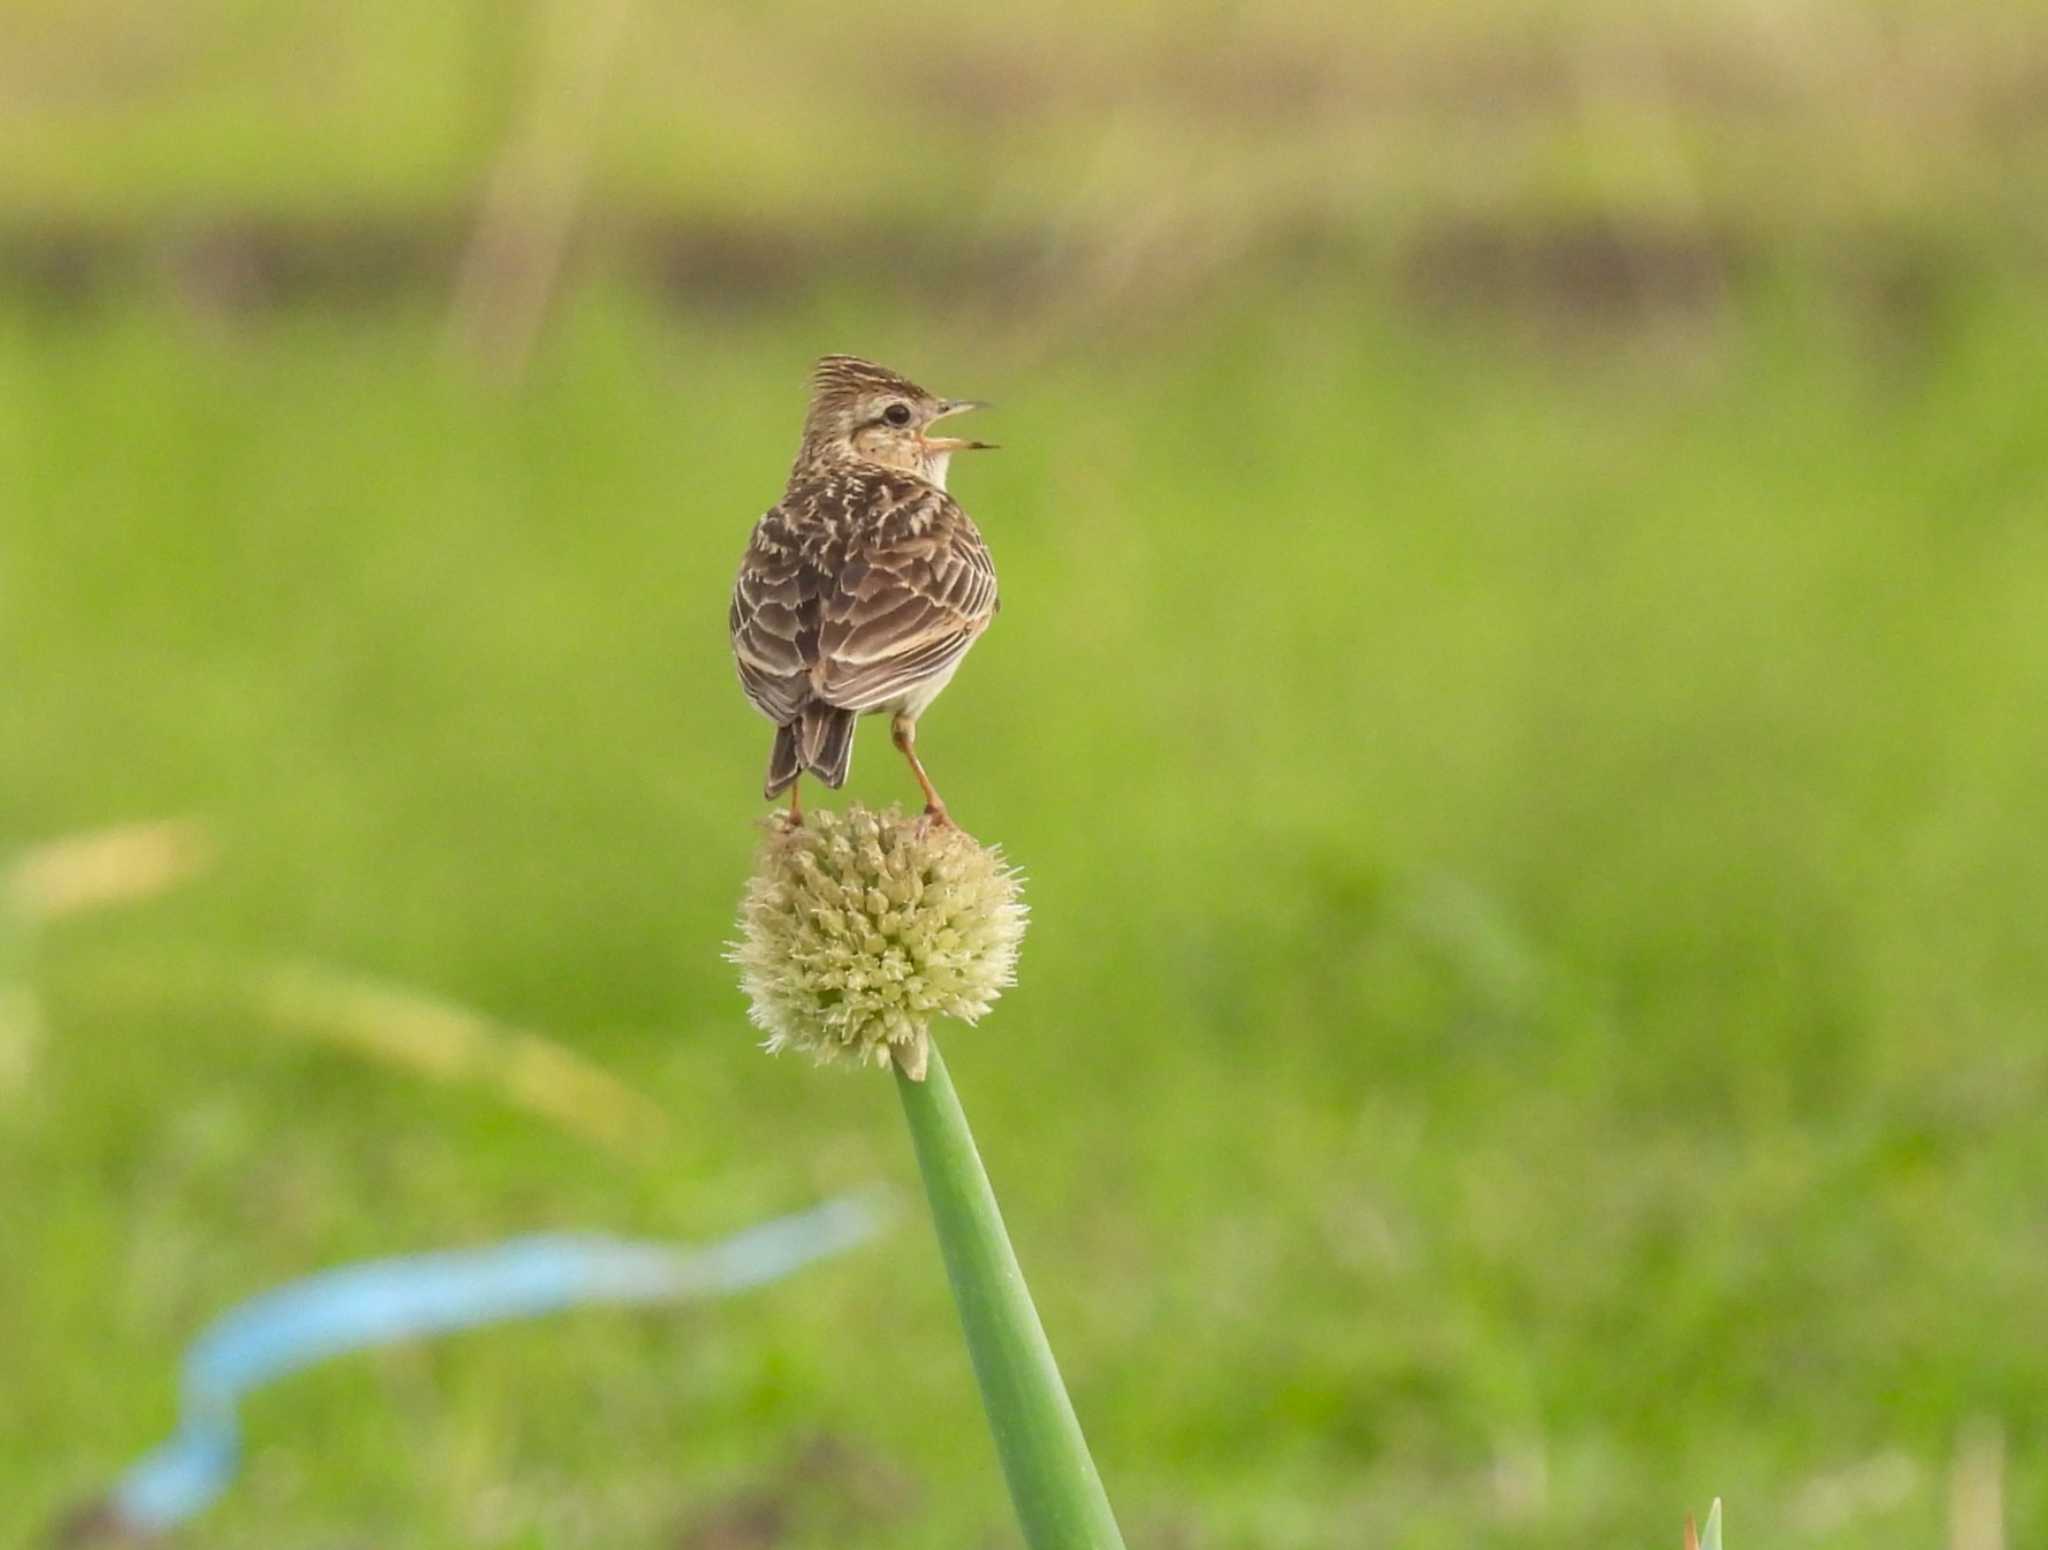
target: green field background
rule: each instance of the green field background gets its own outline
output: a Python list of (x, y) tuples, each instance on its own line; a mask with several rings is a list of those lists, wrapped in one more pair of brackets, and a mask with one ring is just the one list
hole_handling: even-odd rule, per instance
[[(957, 817), (1022, 867), (1033, 912), (1017, 989), (946, 1051), (1133, 1550), (1676, 1547), (1684, 1514), (1726, 1497), (1730, 1545), (1982, 1549), (1957, 1481), (1999, 1453), (2009, 1543), (2048, 1535), (2048, 369), (2048, 12), (2015, 6), (1196, 8), (963, 8), (127, 5), (23, 0), (0, 25), (0, 849), (159, 818), (202, 824), (215, 858), (178, 888), (8, 937), (0, 1053), (0, 1543), (28, 1543), (171, 1429), (184, 1342), (234, 1300), (334, 1262), (560, 1227), (701, 1239), (873, 1180), (915, 1205), (916, 1176), (888, 1082), (763, 1057), (722, 952), (751, 850), (769, 734), (733, 681), (723, 611), (746, 528), (780, 490), (814, 355), (854, 350), (996, 408), (977, 429), (1004, 447), (953, 472), (1002, 572), (1004, 612), (924, 724), (922, 748)], [(238, 1484), (178, 1541), (196, 1546), (995, 1547), (1017, 1544), (927, 1223), (908, 1211), (880, 1244), (738, 1301), (677, 1312), (579, 1314), (336, 1362), (257, 1395)], [(527, 1029), (655, 1106), (659, 1131), (608, 1146), (517, 1100), (488, 1065), (438, 1081), (362, 1027), (314, 1037), (254, 990), (283, 965)], [(846, 795), (908, 802), (909, 778), (870, 725)]]

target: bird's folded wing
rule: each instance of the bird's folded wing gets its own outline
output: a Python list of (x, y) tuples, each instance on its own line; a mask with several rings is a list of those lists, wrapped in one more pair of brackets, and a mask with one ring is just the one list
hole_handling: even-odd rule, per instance
[(872, 540), (846, 562), (824, 602), (819, 633), (818, 693), (831, 705), (869, 711), (892, 703), (923, 682), (950, 670), (992, 618), (997, 606), (997, 582), (991, 558), (975, 525), (947, 495), (933, 488), (922, 499), (891, 511)]
[(728, 625), (742, 687), (759, 709), (780, 724), (792, 720), (811, 693), (810, 671), (816, 657), (820, 604), (826, 580), (807, 562), (779, 507), (769, 512), (757, 526), (744, 559), (731, 602)]

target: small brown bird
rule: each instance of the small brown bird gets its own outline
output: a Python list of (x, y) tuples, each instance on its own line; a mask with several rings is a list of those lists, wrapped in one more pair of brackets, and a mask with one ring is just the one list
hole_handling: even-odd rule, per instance
[(802, 441), (782, 498), (754, 528), (733, 592), (728, 624), (740, 681), (751, 702), (777, 726), (765, 782), (769, 800), (789, 790), (791, 816), (800, 819), (798, 783), (806, 771), (837, 789), (849, 772), (855, 717), (866, 712), (890, 714), (894, 741), (920, 785), (930, 821), (948, 823), (947, 810), (915, 752), (916, 720), (938, 695), (999, 608), (994, 564), (975, 524), (945, 490), (949, 460), (955, 452), (986, 448), (987, 442), (928, 434), (938, 420), (985, 405), (937, 397), (892, 371), (858, 358), (833, 354), (816, 363)]

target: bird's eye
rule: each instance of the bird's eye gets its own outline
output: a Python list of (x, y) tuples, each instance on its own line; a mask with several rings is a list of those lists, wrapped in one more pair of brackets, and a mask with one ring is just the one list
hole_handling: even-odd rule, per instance
[(911, 418), (911, 412), (908, 406), (900, 402), (891, 404), (884, 412), (883, 418), (889, 423), (896, 426), (908, 425)]

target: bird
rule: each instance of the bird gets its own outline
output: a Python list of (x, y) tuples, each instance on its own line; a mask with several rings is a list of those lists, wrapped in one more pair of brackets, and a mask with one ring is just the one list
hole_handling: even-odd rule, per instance
[(956, 452), (991, 449), (991, 442), (931, 434), (936, 423), (988, 404), (936, 396), (895, 371), (854, 355), (826, 355), (814, 364), (802, 437), (781, 499), (754, 525), (733, 590), (727, 622), (739, 680), (750, 702), (776, 726), (764, 786), (767, 801), (789, 792), (789, 822), (802, 824), (800, 782), (807, 772), (836, 790), (849, 776), (857, 716), (889, 715), (894, 745), (904, 756), (925, 800), (923, 822), (947, 827), (951, 816), (916, 752), (916, 725), (1001, 607), (994, 561), (977, 526), (947, 490), (948, 464)]

